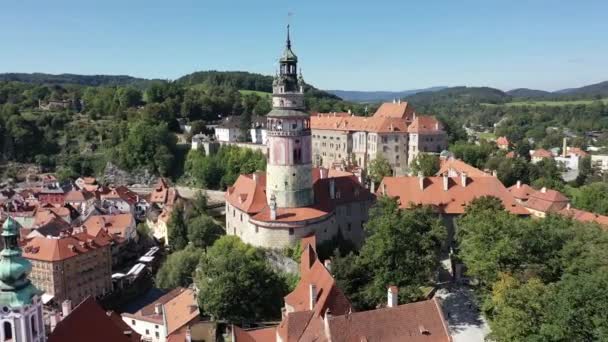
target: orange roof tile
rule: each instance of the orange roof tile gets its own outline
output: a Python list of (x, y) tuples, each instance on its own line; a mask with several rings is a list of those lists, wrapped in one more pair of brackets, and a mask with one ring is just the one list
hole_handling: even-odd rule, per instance
[(88, 253), (90, 251), (109, 246), (110, 236), (101, 234), (93, 236), (85, 232), (83, 233), (74, 233), (66, 237), (56, 238), (35, 237), (25, 242), (23, 249), (23, 256), (29, 259), (44, 261), (58, 261), (63, 260), (80, 255)]
[(588, 153), (581, 149), (582, 148), (574, 147), (568, 147), (568, 151), (567, 154), (572, 155), (574, 155), (580, 157), (584, 157), (588, 156)]
[(571, 218), (578, 221), (585, 222), (593, 222), (597, 223), (601, 225), (608, 226), (608, 216), (601, 215), (597, 214), (591, 212), (573, 208), (569, 208), (568, 206), (557, 212), (560, 214)]
[(414, 112), (414, 108), (407, 102), (403, 101), (392, 103), (391, 102), (383, 103), (380, 106), (375, 112), (374, 117), (383, 118), (389, 118), (406, 119), (410, 119)]
[(338, 342), (359, 342), (364, 341), (373, 342), (377, 341), (388, 342), (397, 342), (401, 341), (414, 342), (450, 342), (451, 338), (440, 307), (435, 299), (401, 305), (391, 308), (385, 308), (330, 317), (328, 324), (331, 341)]
[(453, 158), (446, 159), (440, 159), (440, 168), (436, 175), (438, 176), (447, 175), (450, 177), (460, 176), (463, 172), (470, 176), (478, 177), (482, 177), (493, 176), (487, 173), (472, 166), (466, 163), (461, 160)]
[(111, 312), (107, 312), (97, 303), (93, 297), (89, 297), (75, 307), (69, 315), (59, 322), (55, 329), (49, 335), (48, 342), (79, 342), (83, 341), (92, 342), (105, 342), (109, 341), (118, 342), (135, 342), (140, 341), (141, 336), (120, 319), (117, 314)]
[(407, 132), (407, 122), (404, 120), (399, 118), (383, 117), (366, 117), (356, 116), (344, 117), (322, 116), (311, 116), (311, 128), (318, 130), (353, 131), (361, 131), (381, 133), (400, 132)]
[(167, 327), (167, 334), (170, 334), (192, 321), (198, 318), (199, 314), (199, 310), (194, 291), (191, 289), (179, 287), (161, 297), (153, 303), (146, 306), (133, 314), (127, 313), (122, 313), (123, 317), (127, 317), (156, 323), (163, 324), (163, 319), (162, 315), (156, 313), (156, 304), (162, 304), (164, 311)]
[(413, 121), (408, 128), (407, 131), (411, 133), (425, 133), (442, 132), (443, 128), (442, 124), (433, 116), (420, 116), (416, 115)]
[(496, 144), (500, 146), (507, 146), (509, 145), (509, 141), (506, 136), (501, 136), (496, 139)]
[(553, 156), (551, 152), (545, 149), (544, 149), (540, 148), (542, 149), (537, 149), (532, 152), (531, 157), (536, 158), (552, 158)]
[(515, 199), (496, 177), (467, 177), (466, 186), (463, 186), (461, 177), (448, 177), (448, 189), (444, 191), (444, 182), (443, 177), (424, 177), (422, 190), (420, 184), (420, 178), (416, 176), (407, 176), (403, 177), (385, 177), (382, 181), (377, 194), (398, 198), (402, 209), (409, 208), (413, 205), (431, 205), (439, 212), (447, 214), (463, 214), (468, 204), (476, 198), (487, 196), (498, 197), (503, 203), (505, 209), (514, 214), (521, 215), (529, 215), (528, 211), (516, 202)]
[(522, 184), (519, 180), (516, 184), (508, 188), (508, 190), (515, 198), (523, 201), (527, 201), (529, 198), (530, 194), (534, 193), (536, 190), (526, 184)]
[(133, 226), (135, 222), (133, 215), (129, 213), (124, 214), (108, 215), (94, 215), (89, 217), (83, 224), (87, 231), (93, 235), (97, 235), (100, 230), (104, 230), (112, 235), (117, 235), (122, 237), (126, 237), (128, 228)]
[(524, 207), (541, 212), (556, 212), (566, 207), (569, 201), (567, 197), (555, 190), (543, 188), (541, 190), (531, 193), (528, 200), (525, 202)]

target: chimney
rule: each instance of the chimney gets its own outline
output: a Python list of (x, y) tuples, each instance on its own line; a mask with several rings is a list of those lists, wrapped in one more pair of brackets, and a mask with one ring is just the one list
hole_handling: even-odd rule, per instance
[(51, 332), (52, 332), (60, 321), (61, 320), (61, 316), (57, 313), (52, 313), (50, 316), (50, 328)]
[(257, 172), (257, 171), (253, 173), (253, 180), (255, 184), (257, 184), (259, 180), (259, 176)]
[(420, 190), (424, 190), (424, 179), (425, 179), (423, 174), (422, 172), (418, 172), (418, 176), (419, 182)]
[(72, 310), (72, 304), (71, 300), (66, 300), (62, 302), (62, 312), (63, 318), (67, 317), (70, 313)]
[(331, 311), (328, 307), (325, 313), (323, 321), (324, 325), (325, 336), (328, 341), (332, 341), (331, 337), (331, 333), (329, 327), (329, 321), (332, 317)]
[(517, 180), (516, 186), (518, 189), (521, 188), (521, 180)]
[(324, 265), (327, 270), (331, 273), (331, 261), (330, 259), (326, 259), (324, 262)]
[(191, 330), (189, 326), (188, 326), (186, 330), (185, 338), (185, 342), (192, 342)]
[(546, 193), (547, 189), (546, 187), (542, 187), (541, 189), (541, 193)]
[(309, 284), (309, 309), (312, 310), (313, 310), (317, 300), (317, 290), (315, 285), (313, 284)]
[(396, 99), (394, 97), (393, 102), (394, 105), (396, 103)]
[(564, 137), (563, 142), (562, 152), (562, 156), (565, 158), (567, 155), (567, 139), (568, 138)]
[(328, 176), (328, 171), (330, 171), (326, 168), (322, 167), (319, 170), (320, 174), (320, 178), (323, 179), (327, 178)]
[(382, 193), (383, 195), (387, 195), (387, 187), (386, 183), (382, 183)]
[(352, 114), (352, 113), (351, 109), (348, 109), (348, 114)]
[(463, 187), (466, 187), (467, 185), (467, 174), (466, 172), (462, 172), (461, 175), (461, 182)]
[(329, 189), (330, 197), (331, 199), (335, 199), (335, 191), (336, 193), (335, 184), (335, 178), (334, 180), (333, 178), (329, 180)]
[(160, 303), (156, 303), (154, 307), (154, 311), (156, 315), (161, 315), (162, 313), (162, 304)]
[(566, 209), (569, 210), (571, 209), (571, 204), (568, 202), (566, 206)]
[(492, 170), (492, 175), (493, 177), (497, 177), (497, 170)]
[(448, 191), (449, 187), (449, 178), (447, 174), (448, 173), (444, 173), (443, 177), (443, 189), (444, 191)]
[(398, 287), (393, 285), (392, 285), (388, 287), (387, 300), (387, 307), (392, 308), (398, 306)]
[(398, 99), (398, 104), (401, 104), (401, 98)]

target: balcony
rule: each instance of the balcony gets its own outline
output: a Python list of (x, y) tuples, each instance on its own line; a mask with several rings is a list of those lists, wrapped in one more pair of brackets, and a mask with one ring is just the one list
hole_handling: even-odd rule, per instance
[(268, 130), (267, 132), (267, 136), (282, 136), (289, 137), (306, 136), (310, 136), (311, 132), (309, 128), (304, 130), (293, 131), (275, 130)]

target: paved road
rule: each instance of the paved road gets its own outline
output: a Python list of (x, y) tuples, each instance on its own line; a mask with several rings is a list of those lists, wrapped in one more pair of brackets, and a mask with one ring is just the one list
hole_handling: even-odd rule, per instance
[(448, 287), (437, 290), (436, 296), (442, 299), (442, 306), (445, 318), (447, 319), (451, 334), (454, 342), (483, 342), (490, 331), (489, 327), (486, 320), (479, 312), (473, 300), (473, 295), (472, 290), (463, 285), (451, 285)]
[[(224, 191), (210, 190), (192, 187), (176, 186), (176, 188), (181, 197), (188, 199), (192, 199), (195, 198), (196, 194), (201, 191), (205, 191), (208, 197), (209, 204), (225, 203), (224, 197), (225, 193)], [(133, 186), (128, 188), (139, 194), (147, 194), (151, 192), (154, 188), (150, 187)]]

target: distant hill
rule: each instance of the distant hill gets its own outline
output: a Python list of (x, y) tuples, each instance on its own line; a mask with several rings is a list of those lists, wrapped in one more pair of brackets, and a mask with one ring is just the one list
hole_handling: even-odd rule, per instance
[(400, 91), (359, 91), (337, 90), (328, 90), (326, 91), (348, 101), (359, 102), (375, 102), (388, 101), (401, 98), (418, 93), (425, 92), (431, 92), (448, 88), (443, 86), (438, 86), (422, 89)]
[(472, 102), (497, 104), (506, 102), (511, 100), (511, 96), (500, 90), (488, 87), (470, 87), (461, 86), (457, 87), (453, 87), (431, 92), (423, 92), (408, 96), (404, 99), (409, 102), (410, 102), (416, 106), (424, 106), (439, 102), (444, 103)]
[(131, 85), (137, 87), (144, 87), (154, 80), (151, 80), (124, 75), (89, 75), (67, 74), (61, 74), (31, 73), (2, 73), (0, 76), (0, 81), (13, 81), (36, 84), (41, 84), (64, 85), (71, 84), (87, 86), (120, 86)]
[(547, 91), (539, 90), (524, 88), (517, 88), (519, 89), (514, 89), (506, 92), (506, 95), (507, 94), (515, 98), (540, 98), (549, 97), (553, 95), (553, 93)]
[(560, 90), (554, 93), (560, 94), (577, 95), (581, 95), (600, 96), (604, 97), (608, 96), (608, 81), (602, 82), (577, 88), (571, 88)]

